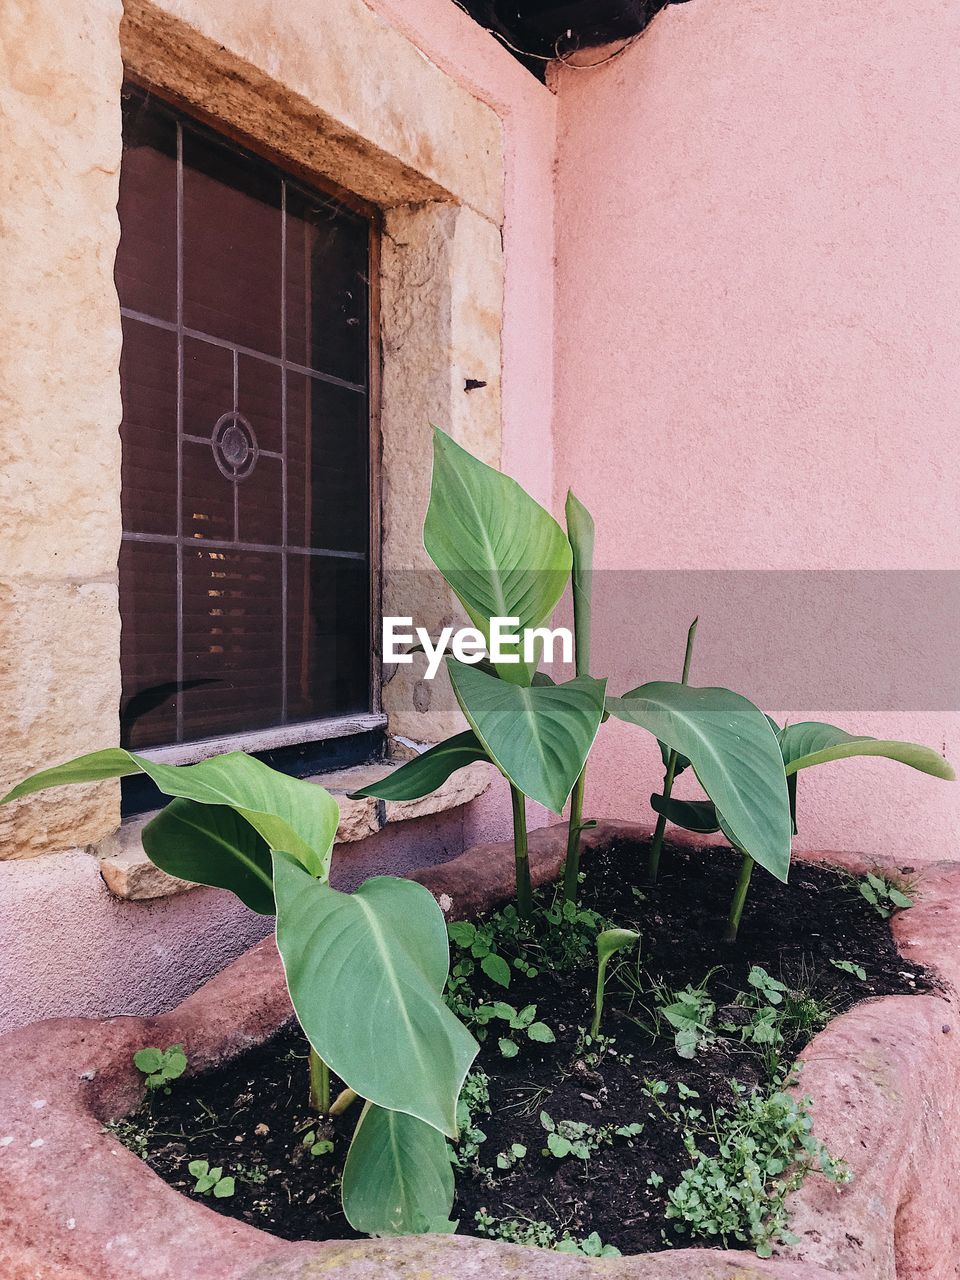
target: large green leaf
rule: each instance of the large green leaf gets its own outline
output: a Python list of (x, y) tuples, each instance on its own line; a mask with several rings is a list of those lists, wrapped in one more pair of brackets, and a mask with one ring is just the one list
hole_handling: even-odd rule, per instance
[(228, 806), (238, 812), (262, 837), (271, 849), (287, 852), (301, 862), (314, 876), (325, 877), (328, 873), (332, 847), (339, 821), (339, 809), (335, 800), (321, 787), (281, 774), (245, 753), (229, 753), (190, 765), (174, 766), (161, 764), (117, 747), (85, 755), (27, 778), (6, 795), (1, 804), (54, 786), (95, 781), (141, 773), (148, 775), (162, 793), (208, 805)]
[(229, 889), (254, 911), (272, 915), (275, 911), (270, 850), (266, 842), (243, 817), (226, 806), (201, 804), (192, 800), (174, 799), (142, 830), (143, 849), (153, 863), (169, 874), (191, 882)]
[(712, 801), (685, 801), (654, 794), (651, 798), (651, 804), (654, 810), (679, 827), (700, 834), (712, 834), (720, 831), (733, 846), (742, 852), (738, 839), (717, 809)]
[(449, 964), (447, 933), (442, 913), (428, 890), (416, 883), (391, 877), (372, 877), (352, 894), (342, 893), (311, 877), (294, 861), (279, 854), (274, 855), (274, 884), (277, 903), (277, 941), (294, 1009), (313, 1048), (338, 1076), (361, 1096), (388, 1109), (416, 1116), (453, 1137), (456, 1133), (456, 1100), (479, 1046), (445, 1004), (442, 995)]
[(786, 881), (789, 869), (792, 831), (784, 766), (777, 737), (763, 713), (744, 697), (722, 688), (701, 688), (670, 682), (655, 682), (643, 685), (620, 698), (607, 698), (606, 706), (612, 716), (645, 729), (667, 745), (688, 757), (702, 786), (736, 836), (736, 844), (779, 879)]
[(448, 657), (447, 663), (453, 688), (464, 714), (495, 764), (521, 792), (559, 815), (594, 743), (604, 708), (605, 681), (582, 676), (560, 685), (517, 686), (485, 674)]
[(715, 805), (710, 801), (690, 801), (677, 799), (673, 797), (666, 798), (662, 795), (654, 793), (651, 797), (651, 807), (659, 814), (675, 825), (692, 832), (704, 834), (715, 833), (721, 829)]
[[(423, 531), (425, 548), (477, 627), (489, 639), (491, 617), (517, 617), (520, 629), (536, 627), (549, 618), (565, 588), (573, 558), (567, 538), (558, 523), (513, 480), (478, 460), (439, 430), (435, 430), (432, 490)], [(523, 662), (498, 666), (503, 680), (527, 685), (533, 672)]]
[(928, 774), (947, 780), (952, 780), (956, 777), (953, 768), (943, 757), (929, 747), (897, 740), (883, 740), (861, 735), (852, 735), (833, 725), (817, 722), (802, 722), (788, 726), (780, 735), (780, 744), (787, 774), (792, 774), (802, 769), (836, 760), (861, 756), (875, 756), (888, 758)]
[(454, 1178), (446, 1141), (438, 1130), (414, 1117), (366, 1103), (355, 1131), (343, 1171), (342, 1198), (345, 1215), (354, 1229), (374, 1236), (453, 1231), (456, 1225), (448, 1220), (454, 1196)]
[(351, 794), (351, 798), (373, 797), (385, 800), (400, 801), (417, 799), (434, 791), (455, 772), (472, 763), (488, 760), (487, 753), (472, 730), (468, 730), (437, 745), (403, 765), (387, 776)]
[(588, 510), (576, 497), (570, 489), (567, 494), (565, 510), (568, 536), (573, 556), (572, 585), (574, 610), (576, 675), (589, 675), (592, 620), (592, 580), (595, 534), (595, 524)]

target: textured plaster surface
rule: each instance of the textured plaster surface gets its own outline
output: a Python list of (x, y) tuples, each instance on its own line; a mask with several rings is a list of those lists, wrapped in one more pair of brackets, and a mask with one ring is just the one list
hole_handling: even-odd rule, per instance
[[(15, 0), (4, 8), (0, 34), (0, 180), (3, 341), (0, 350), (0, 415), (4, 455), (0, 475), (0, 793), (28, 771), (115, 739), (119, 697), (119, 619), (116, 607), (116, 565), (119, 546), (119, 317), (111, 273), (119, 231), (116, 213), (120, 151), (119, 96), (122, 71), (117, 34), (120, 0), (64, 6), (49, 0)], [(0, 856), (28, 856), (94, 839), (117, 820), (118, 789), (109, 783), (64, 804), (48, 799), (25, 811), (0, 813)]]
[[(33, 1025), (0, 1040), (0, 1076), (6, 1083), (0, 1105), (0, 1265), (8, 1280), (152, 1280), (201, 1272), (212, 1280), (299, 1280), (333, 1274), (354, 1279), (486, 1277), (490, 1280), (607, 1277), (654, 1280), (945, 1280), (954, 1275), (958, 1237), (953, 1198), (960, 1162), (960, 1104), (954, 1082), (960, 1063), (955, 984), (960, 975), (960, 866), (941, 864), (923, 872), (917, 906), (894, 921), (900, 945), (917, 961), (934, 964), (945, 982), (945, 994), (866, 1001), (830, 1024), (807, 1048), (803, 1084), (815, 1097), (816, 1129), (832, 1150), (845, 1153), (857, 1177), (840, 1195), (812, 1178), (791, 1201), (798, 1244), (768, 1263), (747, 1254), (686, 1249), (604, 1262), (456, 1237), (300, 1244), (282, 1241), (180, 1196), (101, 1129), (102, 1122), (130, 1112), (143, 1094), (130, 1054), (145, 1043), (184, 1042), (193, 1072), (202, 1070), (268, 1037), (292, 1016), (281, 967), (272, 939), (255, 947), (170, 1013), (156, 1019), (62, 1020)], [(511, 890), (506, 846), (472, 850), (444, 868), (443, 888), (428, 873), (418, 877), (439, 894), (487, 907)], [(557, 868), (565, 836), (562, 826), (533, 843), (530, 855), (537, 880)], [(591, 840), (639, 833), (629, 824), (603, 823)], [(858, 870), (864, 860), (847, 855), (843, 864)], [(471, 896), (482, 881), (486, 887), (483, 901)], [(465, 873), (464, 891), (456, 887), (457, 868)]]
[[(592, 72), (564, 70), (557, 79), (559, 118), (557, 209), (556, 505), (570, 483), (598, 517), (597, 564), (604, 568), (714, 569), (957, 568), (960, 456), (954, 444), (960, 396), (958, 202), (960, 6), (940, 0), (881, 0), (867, 7), (847, 0), (758, 0), (746, 5), (694, 0), (665, 9), (629, 52)], [(812, 772), (801, 781), (800, 845), (881, 848), (910, 861), (955, 856), (960, 830), (960, 790), (879, 762), (847, 762)], [(663, 776), (655, 746), (608, 724), (589, 775), (587, 811), (647, 812), (647, 798)], [(856, 732), (914, 738), (960, 761), (960, 718), (955, 713), (853, 712), (811, 703), (764, 708), (780, 717), (833, 719)], [(854, 663), (882, 673), (910, 661), (866, 646)], [(675, 661), (669, 670), (639, 670), (635, 679), (678, 678), (687, 616), (675, 624)], [(833, 618), (822, 617), (824, 656), (829, 657)], [(712, 618), (701, 615), (700, 637), (708, 637)]]
[[(500, 333), (503, 293), (503, 260), (499, 227), (466, 208), (447, 204), (404, 206), (387, 211), (382, 246), (381, 330), (383, 357), (381, 421), (383, 554), (382, 597), (384, 615), (411, 617), (435, 635), (445, 622), (463, 616), (454, 596), (432, 571), (420, 535), (430, 495), (433, 425), (443, 426), (459, 442), (492, 465), (500, 464)], [(464, 721), (443, 677), (431, 682), (423, 680), (424, 661), (418, 658), (413, 664), (396, 667), (383, 686), (383, 702), (392, 732), (420, 740), (437, 741), (464, 728)], [(471, 393), (464, 391), (468, 377), (487, 385)]]
[(502, 220), (503, 200), (500, 124), (497, 115), (428, 61), (406, 37), (378, 19), (361, 0), (334, 0), (320, 7), (307, 0), (278, 5), (266, 0), (213, 4), (198, 0), (127, 0), (124, 39), (127, 61), (137, 60), (144, 74), (248, 134), (252, 123), (262, 126), (278, 149), (365, 199), (386, 205), (441, 199), (460, 201), (496, 223)]
[(416, 44), (428, 59), (495, 112), (501, 121), (504, 170), (503, 248), (505, 268), (502, 328), (502, 432), (501, 465), (542, 502), (550, 506), (553, 490), (553, 442), (552, 438), (554, 327), (554, 167), (556, 155), (557, 101), (554, 94), (521, 67), (501, 44), (478, 27), (451, 0), (365, 0), (373, 12)]

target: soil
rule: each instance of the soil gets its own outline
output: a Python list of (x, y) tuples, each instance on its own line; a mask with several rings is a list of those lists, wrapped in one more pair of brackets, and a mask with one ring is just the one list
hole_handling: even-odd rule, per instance
[[(664, 1080), (674, 1107), (678, 1080), (697, 1092), (702, 1110), (731, 1103), (731, 1078), (748, 1087), (768, 1081), (761, 1052), (732, 1034), (722, 1035), (690, 1060), (677, 1056), (671, 1032), (653, 1039), (649, 1030), (650, 985), (660, 981), (673, 991), (706, 978), (721, 1021), (744, 1017), (733, 1004), (754, 964), (835, 1016), (866, 997), (931, 990), (933, 978), (899, 954), (886, 921), (863, 900), (852, 877), (828, 868), (796, 862), (788, 888), (756, 869), (736, 945), (722, 943), (722, 927), (739, 865), (731, 852), (716, 847), (703, 852), (666, 844), (657, 888), (635, 891), (647, 850), (634, 842), (617, 842), (588, 855), (582, 904), (641, 934), (639, 957), (646, 993), (638, 997), (623, 980), (637, 965), (635, 958), (608, 980), (602, 1032), (616, 1042), (597, 1062), (578, 1045), (579, 1030), (591, 1022), (596, 969), (592, 957), (573, 973), (514, 977), (507, 992), (478, 973), (472, 984), (482, 998), (537, 1005), (536, 1017), (554, 1030), (557, 1042), (543, 1045), (523, 1038), (516, 1058), (504, 1059), (492, 1028), (476, 1063), (488, 1073), (491, 1113), (473, 1121), (486, 1135), (474, 1167), (457, 1171), (457, 1198), (452, 1215), (462, 1230), (473, 1234), (476, 1212), (543, 1222), (581, 1238), (595, 1232), (626, 1255), (684, 1242), (664, 1219), (667, 1193), (688, 1163), (678, 1129), (655, 1114), (641, 1081)], [(202, 1158), (236, 1179), (232, 1198), (197, 1197), (213, 1209), (291, 1240), (355, 1237), (339, 1206), (339, 1175), (357, 1113), (355, 1108), (334, 1123), (334, 1154), (312, 1156), (302, 1141), (311, 1130), (324, 1137), (307, 1104), (306, 1042), (296, 1027), (206, 1076), (177, 1082), (118, 1127), (119, 1134), (165, 1181), (192, 1196), (188, 1162)], [(560, 1119), (618, 1126), (643, 1121), (643, 1134), (602, 1147), (587, 1161), (546, 1157), (541, 1111)], [(496, 1169), (496, 1156), (515, 1143), (525, 1145), (528, 1155), (511, 1170)], [(801, 1026), (788, 1047), (792, 1058), (819, 1027)], [(849, 960), (866, 970), (866, 981), (836, 968), (830, 960)], [(649, 1186), (651, 1173), (663, 1181)]]

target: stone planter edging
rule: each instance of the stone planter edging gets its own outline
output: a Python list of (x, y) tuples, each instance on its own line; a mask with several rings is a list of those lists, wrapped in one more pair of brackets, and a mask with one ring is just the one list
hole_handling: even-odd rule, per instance
[[(813, 1096), (817, 1132), (834, 1152), (846, 1155), (857, 1176), (842, 1193), (814, 1177), (793, 1200), (793, 1225), (801, 1243), (765, 1262), (750, 1254), (688, 1248), (601, 1262), (456, 1236), (293, 1244), (223, 1216), (175, 1191), (101, 1128), (103, 1123), (136, 1108), (144, 1090), (130, 1057), (143, 1044), (185, 1043), (194, 1073), (236, 1055), (286, 1025), (292, 1014), (272, 938), (256, 946), (173, 1010), (157, 1018), (63, 1019), (36, 1024), (0, 1038), (0, 1277), (4, 1280), (295, 1280), (334, 1275), (340, 1280), (456, 1280), (577, 1279), (670, 1280), (945, 1280), (956, 1275), (960, 1229), (955, 1190), (960, 1183), (960, 1032), (955, 992), (960, 986), (960, 863), (923, 868), (917, 905), (893, 921), (899, 944), (909, 958), (938, 970), (945, 994), (870, 999), (835, 1020), (809, 1044), (802, 1087)], [(415, 877), (433, 890), (450, 919), (471, 914), (503, 899), (513, 886), (512, 850), (505, 844), (479, 847)], [(555, 826), (531, 836), (531, 867), (536, 884), (555, 877), (563, 859), (565, 830)], [(587, 834), (588, 844), (649, 834), (648, 827), (606, 822)], [(805, 855), (859, 872), (884, 860), (840, 854)]]

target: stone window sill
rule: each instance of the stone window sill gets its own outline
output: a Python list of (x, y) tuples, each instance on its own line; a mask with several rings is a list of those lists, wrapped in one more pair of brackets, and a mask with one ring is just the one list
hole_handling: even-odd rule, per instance
[[(418, 800), (406, 801), (383, 801), (370, 798), (349, 799), (349, 793), (384, 777), (400, 766), (401, 759), (353, 767), (317, 775), (308, 780), (325, 787), (339, 801), (340, 819), (336, 840), (337, 846), (360, 841), (374, 834), (387, 824), (446, 812), (476, 799), (486, 791), (492, 777), (490, 767), (483, 763), (473, 764), (455, 773), (436, 791)], [(114, 896), (128, 900), (146, 900), (165, 897), (196, 888), (194, 884), (168, 875), (153, 864), (142, 849), (141, 834), (143, 827), (155, 815), (148, 813), (124, 821), (119, 829), (96, 847), (102, 878)]]

